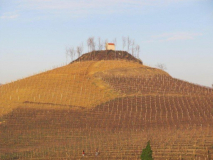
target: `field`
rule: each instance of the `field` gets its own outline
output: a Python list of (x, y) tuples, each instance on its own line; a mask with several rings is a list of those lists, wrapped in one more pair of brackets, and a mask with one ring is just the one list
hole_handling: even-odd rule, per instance
[[(99, 60), (79, 61), (45, 72), (0, 86), (0, 159), (85, 159), (140, 159), (140, 155), (148, 140), (150, 140), (154, 159), (158, 160), (173, 159), (191, 159), (206, 160), (213, 159), (213, 89), (197, 85), (173, 78), (167, 73), (161, 70), (143, 65), (137, 62), (130, 61), (119, 59), (114, 60)], [(99, 155), (95, 157), (95, 150), (101, 151)], [(82, 150), (86, 151), (85, 157), (82, 157)]]

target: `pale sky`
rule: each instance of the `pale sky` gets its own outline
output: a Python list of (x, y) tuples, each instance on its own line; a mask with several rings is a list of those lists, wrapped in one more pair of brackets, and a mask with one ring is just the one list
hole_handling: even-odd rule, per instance
[(210, 87), (213, 83), (213, 0), (106, 0), (108, 1), (100, 0), (0, 0), (0, 83), (8, 83), (12, 81), (29, 76), (42, 71), (66, 64), (65, 47), (76, 47), (83, 42), (84, 44), (84, 52), (87, 52), (86, 38), (93, 36), (97, 40), (99, 36), (103, 40), (107, 39), (111, 43), (116, 37), (117, 43), (117, 49), (122, 51), (122, 37), (129, 37), (135, 41), (141, 47), (140, 58), (147, 65), (154, 67), (159, 63), (165, 64), (167, 68), (167, 72), (173, 77), (190, 82)]

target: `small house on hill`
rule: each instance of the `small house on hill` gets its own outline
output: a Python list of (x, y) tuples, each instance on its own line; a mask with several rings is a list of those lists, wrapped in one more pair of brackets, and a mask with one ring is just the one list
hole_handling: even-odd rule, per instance
[(106, 49), (107, 50), (115, 50), (115, 44), (113, 43), (106, 43), (106, 47), (105, 45)]

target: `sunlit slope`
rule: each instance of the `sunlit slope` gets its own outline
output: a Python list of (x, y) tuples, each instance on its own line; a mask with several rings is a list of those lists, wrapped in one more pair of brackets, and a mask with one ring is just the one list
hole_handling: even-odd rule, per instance
[(172, 78), (169, 74), (161, 70), (149, 67), (136, 62), (124, 60), (102, 60), (98, 61), (89, 61), (77, 62), (45, 72), (20, 80), (4, 85), (0, 87), (0, 115), (10, 112), (13, 108), (28, 106), (26, 107), (57, 108), (82, 109), (87, 109), (101, 104), (119, 97), (139, 95), (155, 95), (159, 94), (168, 95), (176, 95), (180, 96), (184, 95), (191, 96), (195, 95), (206, 96), (212, 96), (213, 91), (210, 89)]
[[(121, 96), (121, 95), (112, 88), (109, 84), (104, 82), (100, 77), (94, 75), (103, 73), (110, 72), (110, 70), (129, 69), (149, 68), (138, 63), (121, 60), (109, 60), (107, 61), (93, 61), (77, 62), (61, 67), (17, 81), (1, 86), (0, 91), (0, 114), (7, 113), (13, 109), (20, 106), (49, 107), (57, 107), (63, 108), (67, 107), (75, 109), (82, 108), (88, 108), (97, 106), (97, 105), (115, 98)], [(159, 70), (159, 72), (166, 73)]]

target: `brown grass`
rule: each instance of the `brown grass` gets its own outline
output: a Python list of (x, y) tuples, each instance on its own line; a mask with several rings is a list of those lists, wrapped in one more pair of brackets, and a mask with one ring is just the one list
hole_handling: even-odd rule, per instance
[[(167, 73), (161, 70), (142, 65), (137, 62), (122, 60), (105, 60), (100, 61), (91, 61), (77, 62), (45, 72), (14, 82), (0, 86), (0, 155), (1, 159), (82, 159), (81, 153), (84, 148), (86, 155), (85, 159), (138, 159), (147, 141), (151, 139), (151, 146), (153, 150), (153, 157), (156, 159), (210, 159), (213, 155), (213, 90), (209, 88), (196, 85), (173, 78)], [(94, 156), (96, 148), (99, 148), (100, 152), (99, 158)]]

